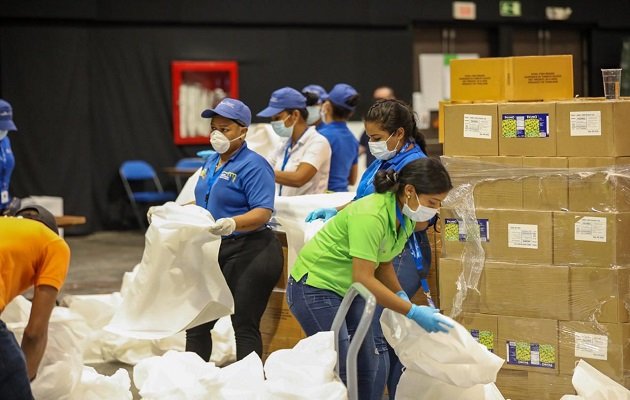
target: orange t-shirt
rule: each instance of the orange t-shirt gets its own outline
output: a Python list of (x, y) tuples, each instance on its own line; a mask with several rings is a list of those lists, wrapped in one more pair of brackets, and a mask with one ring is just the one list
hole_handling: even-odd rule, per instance
[(70, 250), (66, 242), (42, 223), (37, 221), (24, 218), (6, 217), (0, 217), (0, 311), (13, 299), (31, 286), (49, 285), (59, 290), (63, 284), (68, 270), (70, 258)]

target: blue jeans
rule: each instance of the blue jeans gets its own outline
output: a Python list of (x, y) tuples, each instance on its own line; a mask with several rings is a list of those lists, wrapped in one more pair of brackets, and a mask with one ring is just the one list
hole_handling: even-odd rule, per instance
[[(374, 382), (374, 387), (372, 400), (381, 400), (386, 384), (388, 389), (389, 399), (394, 400), (397, 386), (402, 373), (402, 365), (395, 352), (388, 344), (383, 334), (380, 323), (380, 318), (383, 311), (382, 307), (377, 305), (373, 321), (372, 320), (375, 344), (379, 353), (379, 361), (376, 378)], [(421, 280), (424, 276), (419, 273), (413, 257), (406, 245), (403, 252), (393, 260), (393, 265), (397, 276), (402, 288), (407, 294), (410, 299), (414, 296), (421, 286)], [(431, 252), (430, 245), (426, 232), (417, 232), (423, 260), (424, 271), (428, 272), (431, 264)]]
[[(342, 297), (331, 291), (313, 287), (306, 284), (307, 274), (298, 283), (290, 276), (286, 293), (289, 308), (300, 324), (305, 333), (309, 336), (319, 332), (331, 330), (332, 323), (342, 301)], [(371, 329), (369, 329), (360, 348), (357, 362), (359, 399), (371, 399), (378, 362), (378, 354), (374, 343), (374, 339)], [(339, 368), (341, 380), (346, 384), (346, 358), (351, 338), (358, 326), (365, 304), (362, 298), (356, 297), (347, 314), (346, 319), (339, 332)]]
[(27, 372), (25, 359), (23, 353), (12, 332), (8, 330), (4, 322), (0, 321), (0, 398), (4, 400), (29, 400), (33, 399)]

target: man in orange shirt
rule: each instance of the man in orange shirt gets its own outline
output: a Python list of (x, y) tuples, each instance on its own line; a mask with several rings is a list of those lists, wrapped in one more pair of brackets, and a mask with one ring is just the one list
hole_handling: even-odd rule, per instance
[(30, 383), (35, 377), (46, 347), (49, 320), (59, 291), (66, 277), (70, 258), (70, 250), (65, 241), (59, 236), (54, 216), (42, 206), (29, 206), (19, 210), (14, 217), (0, 217), (0, 313), (10, 301), (30, 287), (35, 286), (30, 317), (22, 338), (21, 351), (13, 334), (0, 319), (0, 398), (5, 399), (32, 399)]

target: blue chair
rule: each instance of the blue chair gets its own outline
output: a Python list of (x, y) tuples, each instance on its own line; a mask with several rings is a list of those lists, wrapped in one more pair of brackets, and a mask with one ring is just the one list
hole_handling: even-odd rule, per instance
[[(139, 206), (140, 204), (149, 205), (153, 205), (162, 204), (169, 201), (175, 200), (176, 196), (175, 192), (165, 192), (153, 167), (143, 160), (130, 160), (122, 163), (119, 171), (122, 181), (131, 204), (138, 223), (141, 228), (146, 229), (146, 225), (144, 215), (141, 211)], [(144, 189), (150, 184), (155, 190), (136, 190), (140, 185)]]
[[(191, 157), (189, 158), (183, 158), (178, 161), (175, 166), (178, 169), (188, 169), (192, 170), (192, 169), (196, 170), (200, 168), (205, 164), (205, 159), (198, 157)], [(182, 188), (182, 181), (181, 179), (183, 174), (178, 174), (174, 176), (178, 193)]]

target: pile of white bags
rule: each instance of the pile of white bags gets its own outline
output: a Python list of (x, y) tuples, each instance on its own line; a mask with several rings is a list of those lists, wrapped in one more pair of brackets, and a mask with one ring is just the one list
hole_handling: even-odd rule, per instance
[(565, 395), (560, 400), (630, 400), (630, 391), (618, 383), (606, 376), (583, 360), (580, 360), (575, 368), (572, 380), (572, 383), (578, 395)]
[(440, 333), (428, 333), (413, 321), (398, 313), (386, 309), (381, 316), (381, 325), (386, 339), (396, 352), (401, 362), (406, 368), (397, 387), (396, 399), (409, 399), (420, 400), (424, 399), (477, 400), (505, 400), (494, 383), (498, 372), (505, 360), (488, 351), (486, 347), (478, 343), (463, 326), (446, 317), (454, 326), (448, 334)]

